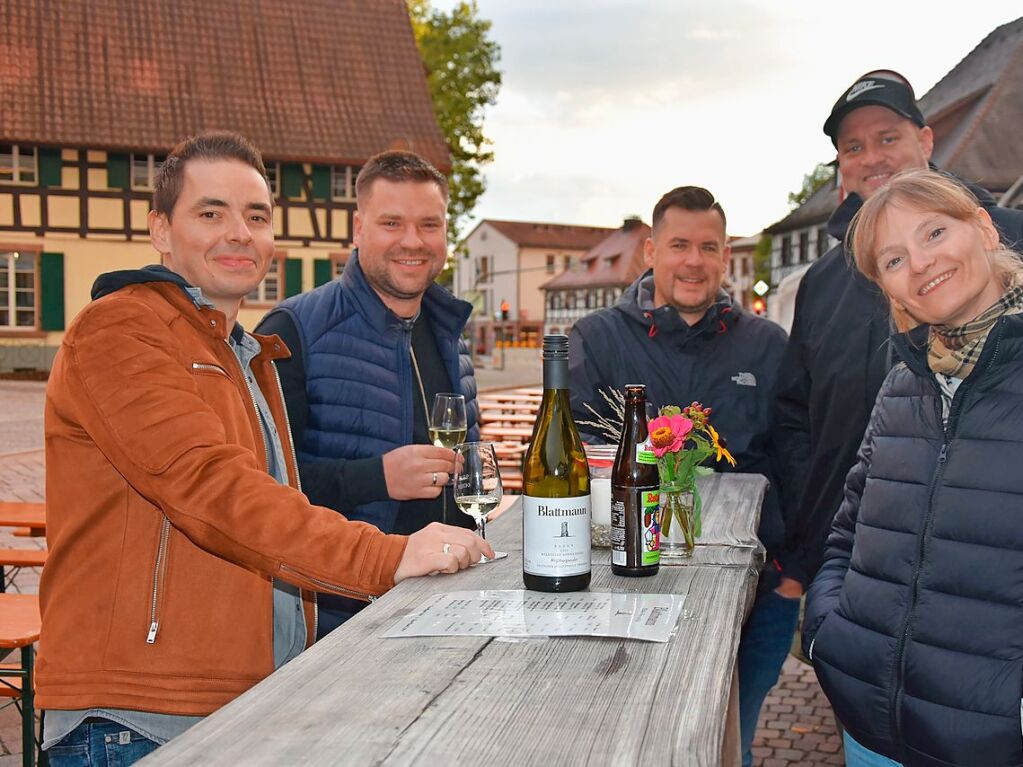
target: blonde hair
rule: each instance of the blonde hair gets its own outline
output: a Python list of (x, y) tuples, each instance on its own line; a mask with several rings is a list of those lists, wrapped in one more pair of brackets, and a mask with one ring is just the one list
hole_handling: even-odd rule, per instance
[[(895, 175), (890, 183), (873, 194), (863, 205), (854, 217), (846, 235), (846, 249), (851, 252), (857, 269), (883, 290), (877, 258), (877, 237), (888, 207), (899, 205), (918, 211), (939, 213), (979, 227), (977, 212), (980, 202), (966, 187), (942, 173), (923, 169), (911, 169)], [(1023, 256), (999, 243), (995, 248), (986, 252), (995, 278), (999, 280), (1004, 288), (1023, 282)], [(906, 331), (921, 323), (895, 304), (891, 304), (892, 317), (899, 331)]]

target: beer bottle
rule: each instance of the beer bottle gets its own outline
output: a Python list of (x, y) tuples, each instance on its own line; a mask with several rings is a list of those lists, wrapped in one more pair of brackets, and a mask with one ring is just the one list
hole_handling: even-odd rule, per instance
[(659, 479), (655, 456), (646, 443), (648, 435), (645, 386), (641, 384), (628, 384), (625, 388), (625, 410), (621, 441), (619, 445), (612, 473), (612, 573), (626, 576), (649, 576), (658, 573), (660, 557), (660, 536)]

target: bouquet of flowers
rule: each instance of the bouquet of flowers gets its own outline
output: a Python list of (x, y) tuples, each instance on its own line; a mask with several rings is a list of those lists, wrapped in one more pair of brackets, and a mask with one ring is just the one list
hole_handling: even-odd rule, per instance
[(682, 551), (690, 553), (697, 537), (701, 536), (701, 502), (696, 483), (697, 475), (711, 473), (712, 469), (701, 466), (709, 457), (716, 456), (716, 461), (725, 460), (733, 467), (736, 462), (727, 449), (725, 442), (710, 423), (711, 408), (704, 408), (697, 401), (684, 408), (672, 405), (661, 408), (657, 417), (648, 422), (649, 441), (657, 461), (662, 497), (661, 533), (668, 542), (673, 521), (680, 527), (683, 538)]

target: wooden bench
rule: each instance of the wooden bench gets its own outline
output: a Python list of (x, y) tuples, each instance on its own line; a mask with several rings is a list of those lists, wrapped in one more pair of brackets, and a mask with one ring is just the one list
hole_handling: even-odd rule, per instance
[(38, 641), (41, 624), (38, 596), (34, 594), (5, 594), (0, 594), (0, 650), (21, 650), (21, 664), (6, 664), (0, 672), (0, 685), (3, 689), (0, 695), (11, 698), (20, 703), (22, 722), (23, 756), (22, 762), (25, 767), (35, 767), (37, 744), (35, 732), (34, 687), (34, 654), (33, 643)]
[(44, 567), (49, 552), (45, 549), (0, 549), (0, 593), (6, 592), (8, 588), (14, 585), (14, 578), (21, 569), (27, 567)]
[(45, 503), (0, 501), (0, 526), (5, 527), (27, 528), (32, 536), (44, 536), (46, 527), (45, 510)]
[(535, 413), (507, 413), (487, 410), (480, 413), (480, 419), (481, 423), (522, 423), (533, 424), (536, 419)]

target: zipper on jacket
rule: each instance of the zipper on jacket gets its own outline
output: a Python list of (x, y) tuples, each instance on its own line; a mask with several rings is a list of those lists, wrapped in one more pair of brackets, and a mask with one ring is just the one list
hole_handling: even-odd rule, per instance
[(204, 371), (217, 373), (229, 378), (230, 377), (226, 370), (220, 366), (212, 363), (192, 362), (192, 369), (195, 371)]
[(163, 569), (165, 565), (165, 559), (170, 530), (170, 520), (164, 515), (161, 525), (158, 548), (154, 566), (150, 618), (151, 622), (146, 640), (147, 644), (154, 644), (156, 639), (159, 626), (158, 613), (158, 601)]
[[(928, 543), (932, 533), (934, 517), (934, 501), (940, 481), (947, 465), (951, 444), (956, 435), (959, 415), (967, 394), (979, 376), (991, 367), (998, 355), (1000, 338), (1000, 332), (995, 339), (995, 347), (983, 371), (974, 370), (972, 375), (962, 382), (953, 396), (949, 409), (948, 419), (943, 426), (943, 440), (929, 488), (927, 508), (918, 548), (918, 554), (911, 579), (910, 602), (903, 623), (902, 631), (897, 643), (894, 668), (895, 676), (892, 692), (890, 714), (893, 740), (897, 743), (903, 743), (901, 708), (902, 692), (905, 670), (905, 650), (919, 597), (919, 582), (928, 548)], [(936, 393), (936, 416), (942, 424), (942, 399), (940, 387), (932, 377), (930, 382)]]
[(280, 570), (290, 572), (321, 587), (325, 590), (345, 596), (353, 597), (370, 603), (375, 602), (378, 597), (358, 591), (313, 577), (305, 575), (285, 564), (281, 563)]

